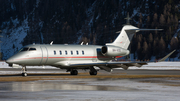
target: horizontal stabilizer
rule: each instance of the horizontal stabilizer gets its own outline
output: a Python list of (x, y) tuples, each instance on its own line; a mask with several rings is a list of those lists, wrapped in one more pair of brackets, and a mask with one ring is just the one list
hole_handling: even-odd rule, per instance
[[(125, 31), (129, 30), (130, 31), (162, 31), (164, 29), (125, 29)], [(121, 33), (121, 31), (117, 31), (116, 33)]]
[(160, 31), (164, 29), (125, 29), (125, 31), (137, 31), (135, 32), (142, 31)]

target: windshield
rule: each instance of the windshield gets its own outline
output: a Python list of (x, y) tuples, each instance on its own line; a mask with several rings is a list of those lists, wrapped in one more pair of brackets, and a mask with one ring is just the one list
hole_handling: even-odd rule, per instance
[(29, 51), (35, 51), (37, 49), (35, 48), (29, 48)]
[(37, 49), (35, 48), (26, 47), (22, 48), (19, 52), (28, 51), (35, 51)]
[(29, 48), (27, 47), (22, 48), (19, 52), (26, 51), (28, 51)]

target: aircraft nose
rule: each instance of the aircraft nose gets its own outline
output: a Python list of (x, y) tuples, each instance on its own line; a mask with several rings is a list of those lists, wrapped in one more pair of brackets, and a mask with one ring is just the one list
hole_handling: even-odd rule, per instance
[(13, 63), (13, 59), (10, 58), (6, 60), (6, 63), (11, 64)]

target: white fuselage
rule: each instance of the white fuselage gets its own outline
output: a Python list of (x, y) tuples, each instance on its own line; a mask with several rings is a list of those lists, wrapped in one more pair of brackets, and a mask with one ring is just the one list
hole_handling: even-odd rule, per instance
[[(24, 47), (23, 50), (22, 50), (7, 60), (8, 63), (17, 64), (24, 66), (30, 66), (45, 65), (49, 65), (61, 68), (67, 67), (73, 64), (93, 63), (102, 63), (107, 62), (115, 58), (114, 56), (104, 56), (101, 52), (101, 50), (102, 46), (94, 45), (43, 45), (38, 44), (34, 45), (29, 45)], [(122, 56), (117, 56), (120, 57)]]

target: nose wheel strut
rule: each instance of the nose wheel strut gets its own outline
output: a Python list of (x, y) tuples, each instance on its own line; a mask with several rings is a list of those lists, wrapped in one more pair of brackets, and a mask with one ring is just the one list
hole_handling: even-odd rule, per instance
[(26, 77), (27, 75), (27, 71), (26, 66), (23, 66), (22, 69), (22, 76)]

